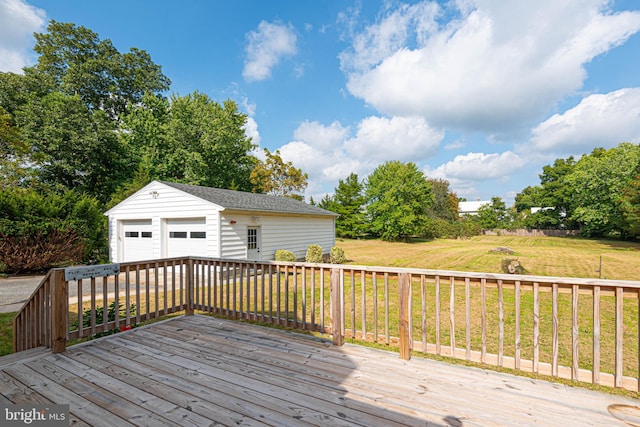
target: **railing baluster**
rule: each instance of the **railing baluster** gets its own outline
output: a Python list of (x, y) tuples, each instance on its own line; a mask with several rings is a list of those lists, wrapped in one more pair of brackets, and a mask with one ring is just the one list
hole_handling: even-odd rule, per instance
[(559, 330), (558, 305), (558, 284), (553, 283), (552, 288), (552, 353), (552, 376), (557, 377), (558, 373)]
[(423, 353), (427, 353), (427, 310), (426, 305), (427, 297), (426, 279), (425, 275), (421, 275), (421, 317), (422, 323), (421, 321), (422, 341), (422, 349)]
[(465, 351), (465, 359), (470, 361), (471, 357), (471, 330), (470, 293), (470, 278), (466, 277), (465, 280)]
[(521, 283), (518, 279), (515, 283), (515, 344), (515, 369), (520, 371), (521, 367)]
[(450, 280), (450, 352), (451, 350), (450, 356), (455, 357), (456, 342), (455, 333), (455, 277), (451, 275)]
[(385, 314), (385, 344), (388, 345), (390, 344), (389, 318), (389, 273), (385, 272), (384, 275), (384, 282)]
[(579, 333), (578, 304), (578, 297), (579, 289), (578, 285), (573, 285), (572, 288), (572, 375), (572, 380), (577, 381), (579, 380)]
[(435, 276), (435, 312), (436, 316), (435, 321), (436, 345), (436, 354), (441, 356), (441, 347), (440, 314), (440, 276)]
[(615, 289), (615, 351), (615, 388), (622, 388), (623, 366), (624, 361), (623, 356), (623, 336), (624, 324), (623, 311), (624, 297), (623, 288), (618, 285)]
[(374, 338), (374, 343), (378, 343), (378, 303), (377, 282), (377, 278), (375, 270), (372, 274), (373, 298), (373, 308)]
[(502, 367), (504, 362), (504, 306), (503, 283), (499, 278), (497, 282), (498, 292), (499, 330), (498, 360), (498, 366)]
[(361, 270), (361, 307), (362, 329), (362, 340), (367, 341), (366, 312), (367, 314), (366, 307), (366, 275), (364, 270)]
[(307, 299), (306, 297), (307, 293), (307, 289), (306, 270), (305, 266), (302, 266), (302, 283), (301, 287), (302, 293), (302, 329), (307, 331)]
[(351, 300), (351, 338), (354, 339), (356, 338), (356, 303), (355, 280), (355, 270), (351, 268), (350, 272)]
[(539, 366), (540, 344), (540, 311), (539, 288), (539, 283), (534, 281), (533, 288), (533, 322), (534, 327), (533, 334), (533, 373), (539, 373)]
[(486, 339), (487, 327), (486, 299), (486, 279), (482, 277), (481, 282), (481, 363), (486, 363), (487, 347)]
[(594, 286), (592, 291), (593, 301), (593, 353), (592, 355), (593, 359), (592, 382), (594, 384), (600, 384), (600, 355), (601, 325), (600, 294), (600, 286)]

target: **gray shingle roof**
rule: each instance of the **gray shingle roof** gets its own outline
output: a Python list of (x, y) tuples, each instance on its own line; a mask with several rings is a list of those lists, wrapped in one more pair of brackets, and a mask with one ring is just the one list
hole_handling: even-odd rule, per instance
[(236, 210), (260, 212), (288, 213), (295, 214), (329, 216), (339, 216), (335, 213), (291, 198), (269, 195), (200, 186), (163, 181), (159, 181), (161, 183), (197, 197), (231, 210)]

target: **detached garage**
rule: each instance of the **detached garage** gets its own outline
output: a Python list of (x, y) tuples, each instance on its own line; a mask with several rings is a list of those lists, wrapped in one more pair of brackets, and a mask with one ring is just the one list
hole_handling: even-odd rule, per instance
[(288, 198), (161, 181), (154, 181), (105, 213), (109, 220), (109, 242), (111, 262), (137, 261), (172, 257), (191, 256), (259, 260), (273, 260), (277, 249), (291, 250), (297, 258), (304, 258), (308, 244), (319, 244), (326, 254), (335, 243), (335, 213)]

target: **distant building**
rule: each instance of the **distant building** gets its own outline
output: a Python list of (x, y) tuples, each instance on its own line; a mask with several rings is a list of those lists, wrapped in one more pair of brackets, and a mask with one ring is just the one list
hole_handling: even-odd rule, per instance
[(484, 205), (490, 205), (492, 201), (482, 201), (478, 199), (477, 201), (467, 201), (458, 203), (458, 212), (460, 216), (471, 215), (477, 215), (480, 207)]

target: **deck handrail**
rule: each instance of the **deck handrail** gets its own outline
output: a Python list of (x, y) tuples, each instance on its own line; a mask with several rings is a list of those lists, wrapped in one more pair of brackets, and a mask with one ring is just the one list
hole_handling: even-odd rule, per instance
[(401, 358), (408, 359), (414, 353), (432, 354), (539, 374), (640, 391), (640, 281), (629, 281), (484, 273), (387, 267), (182, 257), (119, 264), (119, 274), (65, 282), (63, 268), (50, 271), (14, 319), (14, 347), (16, 352), (44, 345), (63, 352), (68, 341), (109, 333), (178, 312), (193, 314), (194, 310), (240, 319), (330, 334), (338, 346), (346, 339), (371, 342), (398, 348)]

